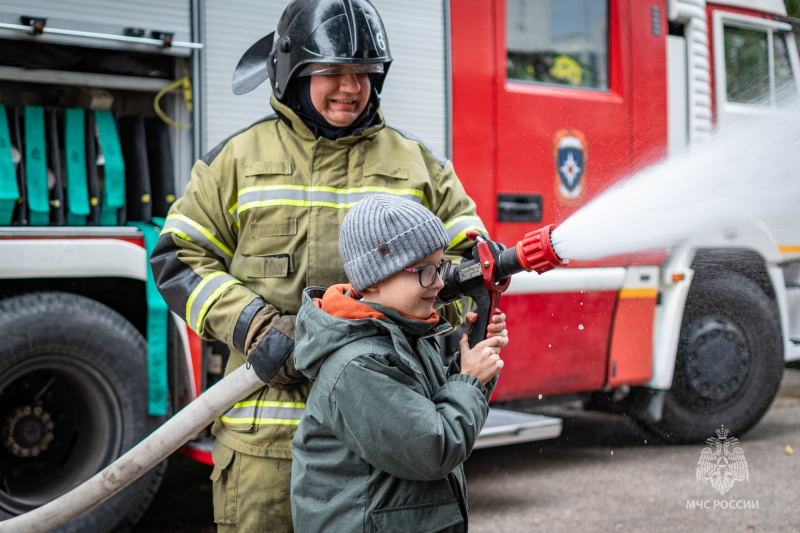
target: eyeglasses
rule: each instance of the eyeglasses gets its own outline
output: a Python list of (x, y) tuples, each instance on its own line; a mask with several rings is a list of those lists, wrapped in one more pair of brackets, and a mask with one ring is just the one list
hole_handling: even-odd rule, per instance
[(420, 267), (403, 269), (404, 272), (419, 273), (419, 282), (422, 287), (426, 288), (433, 284), (436, 278), (437, 272), (443, 281), (447, 278), (451, 264), (451, 260), (442, 260), (438, 265), (428, 264)]
[(347, 64), (325, 63), (313, 63), (307, 65), (299, 72), (298, 76), (326, 75), (333, 76), (345, 74), (380, 74), (384, 72), (384, 66), (382, 63), (368, 64)]

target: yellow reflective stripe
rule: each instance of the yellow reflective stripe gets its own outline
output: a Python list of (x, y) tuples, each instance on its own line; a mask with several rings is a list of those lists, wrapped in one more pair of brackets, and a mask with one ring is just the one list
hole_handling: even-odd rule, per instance
[(355, 194), (380, 193), (418, 197), (425, 207), (430, 208), (429, 203), (423, 192), (417, 189), (402, 189), (370, 186), (341, 189), (327, 186), (320, 186), (308, 187), (296, 185), (277, 185), (273, 186), (259, 186), (245, 188), (239, 191), (237, 204), (229, 209), (232, 215), (236, 220), (241, 212), (254, 208), (276, 206), (299, 207), (327, 207), (337, 209), (346, 209), (352, 207), (361, 198), (339, 202), (330, 200), (321, 200), (294, 198), (274, 198), (263, 200), (257, 200), (245, 201), (239, 204), (242, 198), (248, 195), (256, 195), (261, 192), (280, 191), (298, 191), (309, 197), (316, 193), (322, 193), (345, 196)]
[[(205, 228), (196, 222), (183, 215), (177, 214), (173, 214), (166, 217), (166, 225), (172, 220), (176, 220), (181, 221), (191, 226), (228, 256), (232, 258), (234, 253), (216, 238)], [(169, 230), (176, 229), (170, 227)], [(186, 233), (181, 232), (182, 236)], [(161, 232), (163, 234), (167, 229)], [(187, 240), (192, 240), (187, 238)]]
[(800, 253), (800, 245), (779, 245), (778, 248), (780, 253)]
[(178, 235), (182, 239), (195, 244), (198, 244), (187, 235), (178, 228), (173, 227), (171, 228), (165, 228), (160, 232), (159, 237), (169, 233), (173, 233)]
[(460, 223), (466, 220), (471, 220), (481, 224), (480, 228), (486, 230), (482, 226), (483, 224), (480, 218), (476, 216), (470, 215), (463, 215), (465, 216), (460, 216), (452, 219), (445, 223), (446, 230), (451, 228), (451, 227)]
[[(187, 299), (186, 308), (186, 323), (196, 331), (199, 331), (199, 327), (211, 304), (218, 298), (221, 291), (229, 286), (242, 283), (225, 272), (217, 271), (203, 278)], [(195, 305), (196, 300), (203, 305), (199, 308)], [(206, 296), (208, 292), (207, 288), (212, 289), (211, 294)], [(194, 322), (192, 319), (193, 314), (196, 315)], [(222, 276), (224, 279), (218, 279)]]
[(199, 330), (200, 325), (207, 314), (210, 307), (219, 297), (224, 290), (233, 285), (241, 284), (241, 281), (235, 279), (229, 280), (216, 289), (205, 301), (196, 319), (197, 325), (196, 331)]
[(450, 242), (450, 249), (467, 239), (466, 233), (471, 230), (481, 231), (479, 232), (487, 233), (487, 230), (485, 228), (478, 226), (469, 226), (462, 231), (455, 235)]
[(259, 191), (282, 190), (288, 190), (311, 191), (318, 187), (308, 187), (300, 185), (286, 184), (278, 184), (280, 185), (275, 185), (253, 186), (244, 188), (239, 190), (238, 196), (241, 196), (250, 192)]
[(249, 425), (256, 424), (260, 425), (264, 424), (279, 425), (299, 425), (300, 420), (263, 418), (251, 418), (247, 419), (231, 418), (222, 415), (221, 420), (226, 423), (233, 425)]
[(368, 186), (348, 188), (338, 188), (327, 186), (315, 186), (309, 187), (298, 185), (287, 185), (260, 186), (256, 186), (244, 188), (239, 191), (238, 196), (253, 192), (261, 191), (290, 190), (302, 191), (311, 193), (316, 192), (326, 192), (336, 194), (346, 194), (370, 192), (403, 195), (414, 195), (424, 200), (424, 196), (421, 190), (411, 188), (403, 189), (386, 187)]
[(658, 294), (658, 290), (653, 288), (640, 288), (636, 289), (630, 288), (624, 288), (619, 290), (619, 298), (657, 298)]
[(255, 400), (250, 401), (243, 401), (234, 405), (233, 408), (240, 408), (257, 406), (266, 407), (293, 408), (305, 408), (306, 404), (302, 402), (281, 402), (277, 401)]
[(479, 217), (471, 215), (465, 215), (450, 220), (445, 223), (445, 226), (451, 239), (450, 244), (451, 249), (463, 241), (467, 239), (466, 233), (471, 230), (475, 230), (487, 234), (488, 233)]

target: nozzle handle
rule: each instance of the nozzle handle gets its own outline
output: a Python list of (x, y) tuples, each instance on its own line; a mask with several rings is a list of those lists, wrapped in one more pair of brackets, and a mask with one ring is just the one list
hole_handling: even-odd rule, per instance
[(471, 295), (476, 305), (477, 319), (472, 325), (468, 335), (468, 341), (470, 348), (472, 348), (487, 337), (487, 328), (491, 321), (492, 317), (500, 311), (498, 307), (501, 293), (496, 291), (483, 290), (479, 292)]

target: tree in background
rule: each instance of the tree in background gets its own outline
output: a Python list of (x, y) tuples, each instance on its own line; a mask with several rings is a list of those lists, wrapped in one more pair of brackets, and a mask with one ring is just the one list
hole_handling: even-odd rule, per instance
[(785, 0), (786, 9), (789, 16), (797, 18), (800, 18), (800, 0)]

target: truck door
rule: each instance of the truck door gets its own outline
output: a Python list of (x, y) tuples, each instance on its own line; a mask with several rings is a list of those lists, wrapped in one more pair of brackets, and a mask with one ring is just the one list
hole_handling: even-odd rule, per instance
[[(493, 238), (512, 245), (526, 233), (545, 224), (560, 223), (612, 183), (664, 154), (666, 143), (666, 1), (660, 0), (644, 3), (627, 0), (474, 0), (452, 4), (453, 58), (453, 152), (456, 169), (476, 202)], [(495, 400), (598, 389), (607, 382), (613, 317), (626, 276), (625, 266), (639, 261), (627, 256), (599, 262), (571, 262), (576, 267), (548, 274), (523, 289), (516, 277), (500, 306), (508, 316), (515, 347)], [(477, 140), (491, 130), (494, 160), (490, 161)], [(493, 173), (492, 188), (487, 185), (486, 172)], [(475, 43), (490, 43), (489, 54)]]
[[(629, 71), (628, 54), (622, 52), (628, 49), (628, 13), (615, 2), (600, 0), (497, 0), (497, 170), (499, 239), (511, 241), (531, 229), (531, 223), (548, 224), (561, 222), (587, 199), (628, 169), (630, 158), (629, 104), (630, 88), (622, 73)], [(520, 207), (538, 203), (540, 210), (524, 216)]]
[[(628, 71), (628, 12), (617, 3), (603, 0), (508, 0), (497, 2), (497, 171), (498, 217), (497, 235), (501, 241), (513, 242), (534, 226), (561, 222), (614, 179), (628, 171), (631, 155), (629, 120), (630, 87), (623, 73)], [(524, 336), (525, 356), (515, 351), (512, 373), (506, 373), (503, 391), (512, 396), (526, 396), (537, 391), (551, 394), (601, 388), (605, 380), (607, 351), (616, 290), (583, 292), (576, 277), (561, 292), (507, 296), (503, 306), (516, 337)], [(508, 375), (526, 376), (517, 383), (509, 383)], [(538, 205), (539, 211), (524, 211), (524, 206)]]

